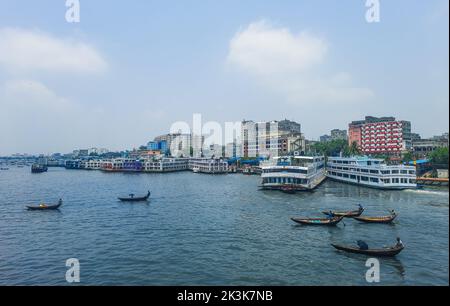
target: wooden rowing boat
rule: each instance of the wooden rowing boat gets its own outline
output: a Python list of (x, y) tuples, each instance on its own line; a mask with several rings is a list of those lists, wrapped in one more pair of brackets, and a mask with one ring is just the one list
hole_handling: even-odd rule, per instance
[(317, 225), (332, 226), (336, 225), (342, 221), (344, 217), (345, 216), (337, 216), (339, 217), (327, 218), (291, 218), (291, 220), (297, 223), (304, 225)]
[(386, 224), (391, 223), (396, 219), (398, 215), (397, 214), (393, 214), (389, 216), (373, 217), (356, 217), (353, 219), (366, 223), (375, 223)]
[(140, 197), (135, 197), (135, 195), (134, 194), (130, 194), (129, 197), (119, 197), (118, 199), (121, 201), (128, 202), (132, 202), (147, 201), (151, 194), (149, 190), (147, 194), (147, 195)]
[(58, 203), (59, 204), (53, 205), (40, 204), (39, 206), (27, 206), (27, 209), (33, 211), (39, 211), (54, 210), (58, 210), (62, 205), (62, 200), (60, 199)]
[[(337, 211), (331, 211), (331, 213), (335, 216), (343, 216), (349, 218), (359, 217), (364, 212), (364, 208), (360, 208), (360, 209), (352, 211), (343, 212)], [(325, 211), (321, 212), (326, 215), (330, 215), (330, 212)]]
[(338, 250), (347, 252), (352, 253), (367, 255), (377, 257), (392, 257), (398, 255), (404, 248), (403, 244), (398, 244), (392, 247), (379, 249), (366, 249), (368, 250), (358, 248), (358, 247), (347, 246), (332, 244), (332, 246)]

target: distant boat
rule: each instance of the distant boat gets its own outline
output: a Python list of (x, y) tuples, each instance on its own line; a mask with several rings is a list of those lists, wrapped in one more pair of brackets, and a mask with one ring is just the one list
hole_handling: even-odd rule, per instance
[(33, 211), (37, 211), (54, 210), (58, 210), (62, 205), (62, 200), (60, 199), (56, 205), (51, 205), (41, 204), (38, 206), (27, 206), (27, 209)]
[(353, 219), (366, 223), (377, 223), (386, 224), (391, 223), (396, 219), (398, 215), (395, 212), (390, 215), (391, 216), (372, 217), (356, 217)]
[(8, 168), (0, 168), (0, 170), (6, 171), (10, 169)]
[(152, 192), (148, 191), (147, 195), (140, 197), (135, 197), (135, 195), (134, 194), (130, 194), (129, 197), (121, 197), (117, 198), (121, 201), (126, 202), (132, 202), (147, 201), (151, 194), (151, 193)]
[(344, 216), (338, 216), (340, 217), (326, 218), (291, 218), (291, 220), (297, 223), (304, 225), (319, 225), (330, 226), (334, 226), (341, 222), (343, 220)]
[(34, 173), (41, 173), (46, 172), (48, 171), (48, 167), (46, 165), (38, 164), (33, 164), (31, 168), (31, 172)]
[(193, 173), (199, 173), (200, 172), (200, 168), (196, 167), (194, 168), (193, 169)]
[[(364, 211), (364, 209), (365, 208), (361, 207), (357, 210), (344, 212), (336, 211), (337, 212), (333, 211), (331, 213), (335, 216), (343, 216), (348, 218), (352, 218), (361, 216)], [(323, 214), (328, 215), (330, 215), (330, 212), (324, 211)]]

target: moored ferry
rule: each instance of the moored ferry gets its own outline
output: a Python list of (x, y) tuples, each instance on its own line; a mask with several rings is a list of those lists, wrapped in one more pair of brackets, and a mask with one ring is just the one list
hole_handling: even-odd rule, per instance
[(326, 178), (325, 163), (325, 158), (322, 156), (288, 156), (284, 157), (278, 157), (262, 163), (261, 167), (262, 171), (261, 177), (262, 181), (261, 188), (267, 190), (279, 190), (287, 192), (306, 191), (311, 191), (318, 187)]
[(400, 190), (405, 189), (412, 189), (417, 188), (416, 179), (416, 170), (414, 166), (396, 165), (388, 165), (381, 159), (372, 158), (364, 156), (359, 157), (351, 157), (347, 158), (341, 157), (329, 157), (327, 163), (327, 176), (331, 179), (342, 182), (355, 184), (370, 187), (382, 189), (396, 189)]

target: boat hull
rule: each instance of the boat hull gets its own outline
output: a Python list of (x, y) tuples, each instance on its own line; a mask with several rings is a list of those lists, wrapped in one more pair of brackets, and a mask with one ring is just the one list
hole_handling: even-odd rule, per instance
[(350, 253), (359, 254), (377, 257), (393, 257), (399, 254), (404, 248), (403, 246), (399, 247), (395, 247), (383, 249), (373, 249), (363, 250), (358, 248), (340, 245), (332, 244), (333, 247), (338, 250)]
[(291, 218), (291, 220), (299, 224), (305, 225), (318, 226), (334, 226), (341, 222), (342, 221), (344, 217), (335, 217), (337, 218), (329, 219), (324, 219), (316, 218), (318, 219), (306, 218)]
[(366, 223), (370, 223), (387, 224), (392, 223), (397, 217), (397, 215), (390, 217), (355, 217), (354, 219), (361, 222)]

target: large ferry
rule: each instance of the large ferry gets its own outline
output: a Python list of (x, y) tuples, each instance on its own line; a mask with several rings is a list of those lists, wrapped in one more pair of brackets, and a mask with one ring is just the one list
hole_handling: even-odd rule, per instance
[(262, 171), (261, 177), (262, 181), (261, 188), (267, 190), (279, 190), (287, 192), (306, 191), (312, 191), (322, 183), (326, 179), (325, 162), (325, 158), (322, 156), (290, 156), (286, 157), (278, 157), (262, 163), (261, 167)]
[(351, 157), (347, 158), (339, 157), (329, 157), (327, 163), (327, 176), (331, 179), (347, 183), (355, 184), (370, 187), (384, 189), (410, 189), (417, 188), (416, 179), (416, 170), (414, 166), (394, 165), (387, 165), (384, 160), (364, 156), (360, 157)]

